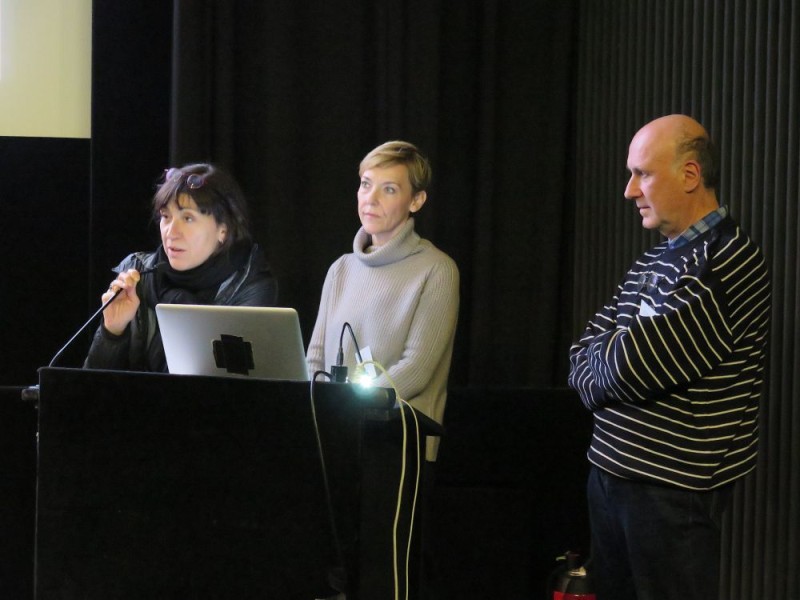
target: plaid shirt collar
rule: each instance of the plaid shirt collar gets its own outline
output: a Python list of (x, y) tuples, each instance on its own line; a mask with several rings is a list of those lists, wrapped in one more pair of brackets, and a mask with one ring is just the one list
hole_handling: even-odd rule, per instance
[(677, 248), (687, 244), (702, 234), (711, 229), (722, 221), (728, 214), (728, 210), (726, 206), (720, 206), (719, 208), (705, 216), (703, 219), (692, 225), (678, 237), (668, 241), (669, 247), (671, 249)]

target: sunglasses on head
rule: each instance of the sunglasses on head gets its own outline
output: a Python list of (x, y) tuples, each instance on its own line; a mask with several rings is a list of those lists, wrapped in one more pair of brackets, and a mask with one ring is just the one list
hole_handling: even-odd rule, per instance
[(197, 189), (202, 187), (206, 181), (206, 175), (196, 174), (192, 173), (187, 175), (179, 168), (170, 168), (164, 170), (164, 182), (178, 180), (186, 176), (185, 180), (186, 186), (190, 189)]

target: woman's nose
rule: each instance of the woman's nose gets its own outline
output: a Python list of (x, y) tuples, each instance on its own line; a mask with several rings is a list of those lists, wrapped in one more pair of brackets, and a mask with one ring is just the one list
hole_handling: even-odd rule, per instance
[(163, 226), (164, 235), (169, 238), (173, 238), (180, 234), (180, 229), (178, 225), (178, 220), (173, 220)]

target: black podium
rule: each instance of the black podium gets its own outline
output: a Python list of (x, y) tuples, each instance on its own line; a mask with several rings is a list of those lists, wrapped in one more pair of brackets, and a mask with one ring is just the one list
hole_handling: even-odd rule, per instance
[[(312, 399), (309, 383), (49, 368), (40, 371), (35, 569), (36, 600), (60, 599), (225, 598), (264, 598), (311, 600), (331, 595), (346, 576), (348, 600), (393, 598), (396, 584), (405, 591), (405, 560), (420, 443), (424, 459), (424, 435), (438, 432), (436, 423), (407, 408), (404, 430), (399, 409), (387, 407), (385, 390), (368, 393), (346, 384), (316, 383)], [(409, 592), (415, 597), (417, 551), (412, 552)], [(397, 509), (401, 471), (405, 481), (399, 513)], [(419, 444), (415, 432), (417, 421), (422, 429)]]

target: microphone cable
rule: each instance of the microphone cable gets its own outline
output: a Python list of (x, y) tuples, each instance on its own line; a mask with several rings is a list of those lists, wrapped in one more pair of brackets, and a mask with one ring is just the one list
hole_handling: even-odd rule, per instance
[(339, 592), (347, 593), (347, 568), (342, 547), (335, 515), (324, 453), (316, 411), (314, 390), (317, 377), (321, 375), (327, 376), (332, 381), (332, 374), (321, 370), (315, 372), (310, 382), (310, 404), (313, 426), (322, 476), (325, 499), (328, 514), (328, 518), (334, 542), (334, 547), (341, 572), (336, 574), (338, 581), (330, 581), (333, 574), (329, 573), (329, 584)]
[[(416, 473), (410, 513), (408, 536), (405, 542), (405, 549), (403, 577), (404, 599), (409, 600), (410, 559), (421, 473), (421, 456), (422, 452), (420, 424), (415, 410), (409, 403), (400, 397), (395, 383), (383, 365), (373, 360), (359, 362), (356, 368), (362, 368), (369, 364), (373, 365), (385, 375), (396, 397), (401, 418), (403, 437), (400, 475), (392, 531), (392, 540), (394, 599), (400, 600), (400, 565), (398, 531), (402, 514), (403, 496), (408, 467), (408, 426), (406, 411), (410, 413), (414, 419), (416, 448)], [(346, 566), (334, 510), (316, 410), (314, 390), (317, 377), (323, 375), (334, 381), (332, 374), (321, 370), (315, 372), (310, 383), (310, 399), (313, 425), (321, 468), (328, 516), (334, 540), (335, 550), (343, 571), (342, 575), (345, 585), (347, 580)], [(333, 587), (342, 593), (347, 589), (339, 589), (331, 582)]]
[(416, 447), (416, 472), (409, 524), (409, 528), (405, 551), (404, 572), (404, 578), (405, 600), (409, 598), (409, 579), (411, 548), (413, 533), (413, 528), (418, 498), (421, 469), (421, 437), (419, 421), (416, 412), (408, 402), (400, 397), (395, 383), (384, 366), (373, 360), (359, 362), (356, 368), (371, 364), (378, 368), (386, 377), (395, 393), (400, 412), (403, 434), (401, 468), (392, 534), (393, 562), (393, 568), (395, 600), (400, 600), (400, 584), (398, 550), (398, 530), (400, 518), (402, 511), (403, 491), (405, 483), (407, 464), (408, 427), (404, 410), (408, 409), (415, 421)]
[(349, 330), (353, 342), (358, 363), (362, 363), (363, 361), (360, 351), (360, 347), (353, 331), (352, 327), (349, 322), (344, 322), (340, 334), (338, 349), (335, 363), (331, 368), (330, 380), (340, 383), (346, 382), (347, 376), (347, 368), (344, 364), (343, 342), (345, 331)]

